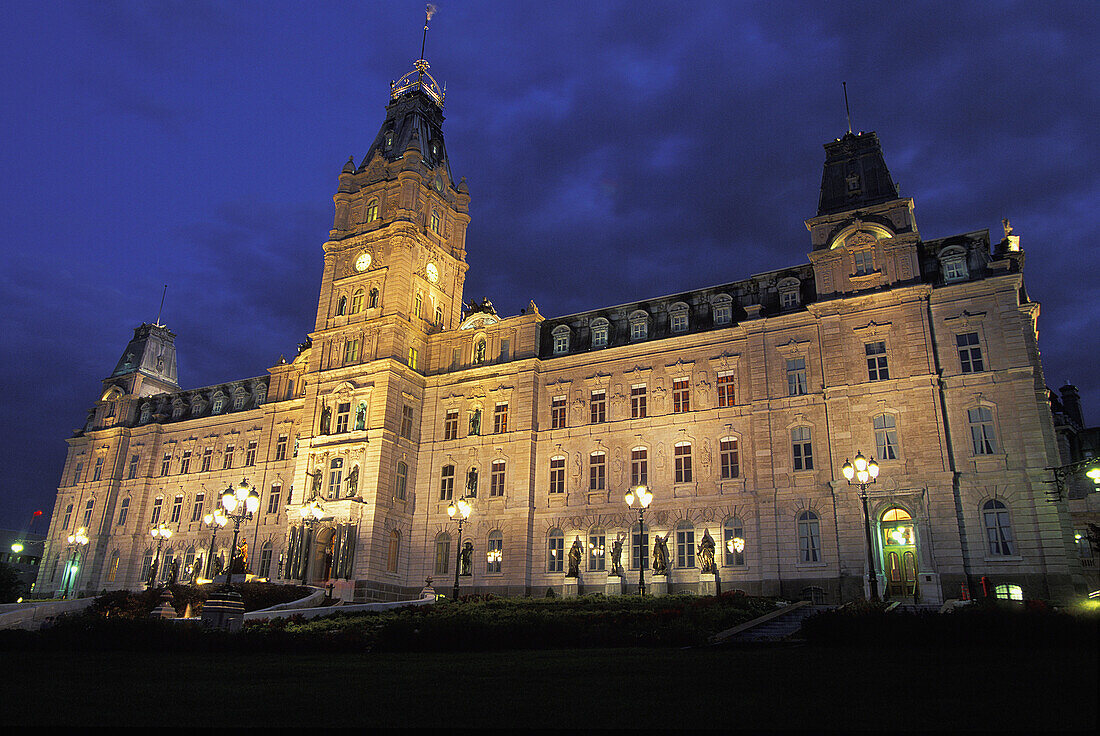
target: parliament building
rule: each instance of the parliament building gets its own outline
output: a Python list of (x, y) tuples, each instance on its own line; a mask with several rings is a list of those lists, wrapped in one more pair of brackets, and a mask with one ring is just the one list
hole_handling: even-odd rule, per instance
[[(473, 543), (471, 573), (461, 579), (463, 592), (541, 596), (566, 586), (567, 551), (580, 544), (579, 592), (637, 591), (640, 565), (648, 578), (655, 538), (668, 539), (668, 591), (704, 592), (696, 553), (705, 535), (716, 541), (719, 589), (836, 603), (867, 596), (869, 556), (884, 595), (930, 605), (991, 589), (1006, 597), (1068, 599), (1084, 585), (1066, 502), (1052, 491), (1050, 467), (1061, 464), (1037, 339), (1038, 306), (1024, 287), (1024, 252), (1007, 222), (1003, 239), (991, 240), (988, 229), (925, 240), (917, 229), (913, 199), (899, 196), (876, 133), (848, 133), (826, 144), (818, 210), (808, 220), (808, 261), (713, 286), (560, 316), (543, 316), (533, 302), (517, 315), (500, 316), (489, 302), (464, 302), (470, 195), (465, 180), (454, 178), (443, 134), (443, 96), (423, 60), (392, 88), (383, 123), (362, 162), (348, 161), (339, 174), (332, 228), (325, 242), (315, 327), (292, 361), (281, 360), (263, 374), (185, 390), (177, 379), (174, 333), (158, 322), (139, 326), (106, 379), (84, 427), (70, 438), (36, 590), (41, 594), (141, 588), (155, 557), (159, 576), (206, 577), (229, 558), (233, 524), (214, 533), (203, 522), (226, 488), (246, 480), (261, 495), (257, 512), (239, 527), (251, 572), (260, 579), (328, 585), (346, 601), (396, 600), (417, 594), (430, 576), (444, 590), (454, 579), (461, 540), (448, 506), (466, 497), (472, 508), (461, 539)], [(878, 461), (882, 473), (866, 492), (873, 555), (869, 555), (860, 494), (841, 474), (842, 465), (859, 452)], [(654, 494), (642, 528), (623, 494), (640, 484)], [(611, 549), (621, 540), (624, 576), (612, 576)], [(149, 530), (162, 523), (174, 533), (159, 549)], [(81, 527), (89, 539), (79, 552), (67, 538)], [(321, 509), (303, 522), (306, 505)]]

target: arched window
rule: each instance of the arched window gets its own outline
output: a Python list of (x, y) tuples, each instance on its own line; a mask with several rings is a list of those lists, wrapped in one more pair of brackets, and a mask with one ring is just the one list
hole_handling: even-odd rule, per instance
[(691, 523), (685, 520), (678, 523), (675, 536), (676, 550), (676, 566), (679, 568), (690, 568), (695, 567), (695, 534), (694, 529)]
[(362, 309), (364, 293), (362, 289), (358, 289), (354, 291), (351, 299), (349, 311), (351, 315), (358, 314)]
[(797, 278), (789, 277), (780, 280), (777, 285), (777, 289), (779, 294), (780, 306), (783, 309), (790, 309), (796, 307), (800, 304), (800, 282)]
[(1015, 554), (1015, 545), (1008, 508), (1003, 502), (997, 499), (991, 499), (983, 505), (982, 510), (989, 555), (994, 557), (1005, 556), (1011, 556)]
[(267, 579), (271, 578), (271, 569), (273, 554), (273, 545), (271, 540), (263, 543), (260, 550), (258, 572), (259, 577)]
[(940, 267), (944, 282), (949, 284), (967, 280), (969, 276), (966, 251), (963, 247), (956, 245), (943, 248), (937, 256), (940, 262)]
[(605, 571), (606, 533), (604, 529), (600, 527), (594, 527), (589, 531), (588, 546), (588, 569), (591, 571)]
[(434, 565), (433, 569), (435, 574), (447, 574), (449, 571), (449, 563), (451, 555), (451, 535), (445, 531), (436, 536), (434, 547)]
[(396, 574), (398, 570), (398, 562), (400, 549), (401, 535), (400, 530), (394, 529), (390, 531), (386, 567), (386, 571), (391, 574)]
[(642, 310), (636, 310), (630, 314), (629, 318), (630, 330), (630, 340), (634, 341), (646, 339), (648, 335), (648, 314)]
[(1023, 601), (1023, 594), (1021, 586), (1013, 584), (997, 584), (994, 589), (994, 594), (996, 598), (1006, 600), (1019, 601)]
[(368, 202), (366, 209), (366, 222), (372, 222), (378, 219), (379, 207), (379, 203), (377, 199), (373, 199)]
[(591, 326), (591, 341), (592, 347), (604, 347), (608, 345), (609, 341), (609, 323), (606, 318), (600, 317), (592, 321)]
[(336, 316), (342, 316), (346, 314), (347, 300), (346, 296), (341, 295), (338, 300), (336, 312)]
[(105, 577), (106, 582), (112, 583), (116, 581), (118, 568), (120, 563), (120, 554), (117, 550), (112, 553), (107, 569), (106, 578)]
[(744, 552), (746, 544), (745, 540), (744, 525), (741, 519), (736, 517), (731, 517), (724, 522), (723, 529), (723, 549), (725, 565), (730, 566), (745, 566)]
[(185, 551), (181, 569), (181, 575), (185, 578), (189, 578), (191, 573), (192, 566), (194, 565), (196, 551), (194, 547), (190, 546)]
[(487, 546), (487, 565), (486, 572), (491, 574), (502, 572), (502, 556), (503, 536), (501, 530), (494, 530), (488, 535)]
[(548, 537), (548, 562), (547, 571), (553, 573), (559, 573), (564, 571), (564, 533), (559, 529), (555, 528), (550, 531)]
[(435, 307), (435, 324), (438, 328), (442, 329), (444, 325), (444, 315), (442, 307)]
[(876, 441), (876, 447), (879, 459), (884, 460), (896, 460), (899, 456), (895, 415), (883, 413), (873, 417), (873, 425)]
[(127, 518), (131, 499), (127, 496), (122, 499), (120, 503), (117, 525), (121, 526), (125, 525)]
[(713, 321), (716, 326), (724, 326), (732, 323), (732, 300), (730, 296), (726, 294), (718, 294), (711, 300)]
[(689, 310), (687, 304), (678, 301), (669, 307), (669, 323), (671, 332), (678, 334), (688, 332), (688, 324)]
[(803, 511), (798, 518), (798, 530), (800, 561), (804, 563), (815, 563), (820, 561), (820, 552), (821, 548), (819, 520), (817, 514), (812, 511)]
[(379, 292), (377, 288), (371, 288), (368, 297), (368, 302), (367, 307), (371, 309), (378, 307), (379, 303)]
[(555, 355), (564, 354), (569, 351), (570, 343), (570, 328), (566, 325), (559, 325), (552, 330), (553, 352)]
[(151, 548), (147, 548), (144, 553), (142, 560), (140, 580), (142, 581), (147, 580), (153, 560), (154, 553)]

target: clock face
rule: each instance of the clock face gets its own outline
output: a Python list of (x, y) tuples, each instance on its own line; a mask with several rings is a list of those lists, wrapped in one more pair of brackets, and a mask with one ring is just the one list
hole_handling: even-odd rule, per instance
[(428, 263), (426, 267), (426, 271), (428, 280), (433, 283), (437, 282), (439, 278), (439, 273), (437, 268), (434, 263)]
[(356, 271), (360, 272), (364, 271), (370, 267), (372, 260), (371, 255), (365, 251), (364, 253), (360, 254), (355, 262), (354, 266)]

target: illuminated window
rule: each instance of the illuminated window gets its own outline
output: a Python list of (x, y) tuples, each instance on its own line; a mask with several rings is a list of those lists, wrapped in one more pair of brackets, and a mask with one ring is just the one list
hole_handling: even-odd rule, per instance
[(560, 429), (566, 426), (566, 396), (558, 396), (552, 398), (551, 405), (551, 429)]
[(730, 566), (745, 566), (745, 561), (744, 551), (745, 545), (744, 525), (741, 519), (734, 517), (726, 520), (723, 526), (723, 550), (725, 565)]
[(788, 396), (806, 395), (808, 387), (806, 365), (806, 360), (803, 358), (796, 358), (786, 360), (786, 370), (788, 382)]
[(194, 498), (192, 512), (190, 522), (198, 522), (202, 519), (205, 501), (205, 493), (201, 492), (196, 494)]
[(721, 479), (732, 479), (739, 477), (739, 458), (738, 439), (735, 437), (725, 437), (720, 440), (720, 453)]
[(681, 379), (677, 379), (673, 381), (673, 413), (681, 413), (690, 411), (690, 393), (689, 380), (685, 378)]
[(592, 333), (592, 347), (604, 347), (608, 345), (609, 339), (609, 322), (603, 317), (593, 320), (591, 327)]
[(589, 531), (588, 542), (588, 567), (589, 571), (604, 571), (606, 564), (605, 558), (606, 548), (606, 535), (604, 530), (600, 528), (595, 528)]
[(631, 452), (631, 487), (648, 485), (648, 452), (646, 447), (634, 447)]
[(449, 572), (451, 538), (449, 534), (445, 532), (438, 535), (435, 540), (435, 551), (434, 574), (445, 574)]
[(805, 511), (798, 516), (798, 529), (800, 561), (804, 563), (817, 563), (820, 559), (820, 532), (818, 515), (811, 511)]
[(327, 499), (337, 499), (340, 495), (343, 483), (343, 458), (335, 458), (331, 460), (329, 467), (329, 475), (327, 493)]
[(674, 453), (674, 470), (676, 483), (688, 483), (692, 482), (692, 465), (691, 444), (687, 442), (679, 442), (675, 444)]
[(494, 530), (489, 534), (487, 542), (487, 565), (486, 572), (490, 574), (502, 573), (502, 553), (503, 537), (502, 532), (498, 530)]
[(444, 440), (452, 440), (457, 439), (459, 410), (447, 410), (444, 425)]
[(893, 415), (884, 413), (873, 417), (873, 427), (875, 435), (878, 457), (883, 460), (895, 460), (899, 458), (896, 425), (896, 420)]
[(106, 582), (115, 582), (117, 577), (117, 573), (121, 557), (119, 552), (115, 551), (111, 556), (106, 576)]
[(1013, 584), (997, 584), (994, 589), (995, 597), (999, 599), (1017, 601), (1023, 601), (1023, 592), (1021, 586)]
[(349, 313), (353, 315), (359, 313), (362, 309), (364, 294), (363, 289), (357, 289), (353, 294), (350, 303)]
[(566, 458), (563, 456), (555, 456), (550, 459), (549, 492), (552, 494), (559, 494), (564, 492), (565, 488), (565, 470)]
[(564, 535), (560, 529), (552, 529), (548, 536), (548, 561), (547, 570), (552, 573), (557, 572), (559, 573), (564, 571)]
[(503, 460), (492, 461), (491, 467), (490, 480), (490, 497), (500, 497), (504, 495), (506, 462)]
[(735, 406), (735, 392), (734, 375), (732, 371), (719, 372), (716, 379), (716, 388), (718, 404), (718, 408), (726, 408)]
[(590, 395), (590, 413), (591, 423), (602, 423), (606, 422), (606, 391), (601, 389), (592, 391)]
[(647, 415), (647, 386), (643, 384), (631, 386), (631, 419), (645, 418)]
[(791, 429), (792, 454), (794, 470), (798, 471), (809, 470), (813, 469), (812, 439), (811, 428), (807, 426), (800, 426)]
[(345, 342), (345, 346), (343, 360), (344, 365), (358, 362), (359, 358), (360, 342), (358, 338), (354, 339), (350, 339)]
[(408, 350), (407, 363), (410, 368), (414, 370), (418, 370), (418, 350), (413, 347), (409, 347)]
[(694, 530), (689, 522), (680, 522), (677, 527), (676, 532), (676, 566), (679, 568), (690, 568), (695, 567), (695, 545)]
[(401, 535), (399, 530), (394, 529), (390, 531), (387, 556), (386, 571), (391, 574), (396, 574), (398, 570), (398, 564), (400, 548)]
[(986, 406), (968, 409), (968, 416), (972, 441), (972, 447), (975, 455), (990, 455), (995, 454), (997, 450), (992, 411)]
[(128, 512), (130, 504), (130, 497), (124, 497), (120, 503), (117, 525), (121, 526), (125, 525), (128, 516)]
[(1014, 538), (1008, 509), (1004, 503), (997, 499), (993, 499), (986, 502), (982, 508), (983, 519), (985, 528), (989, 555), (995, 557), (1015, 555)]
[(439, 497), (441, 501), (449, 501), (453, 499), (455, 469), (453, 465), (447, 465), (442, 467), (441, 476), (440, 493)]
[(508, 431), (508, 412), (509, 408), (507, 403), (498, 403), (494, 409), (494, 434), (504, 433)]
[(868, 371), (868, 380), (872, 381), (881, 380), (885, 380), (889, 379), (888, 363), (885, 342), (880, 341), (866, 344), (865, 349)]
[(404, 461), (399, 461), (396, 466), (395, 483), (395, 497), (399, 500), (405, 500), (407, 493), (408, 465)]
[(378, 219), (379, 203), (377, 199), (373, 199), (368, 202), (366, 209), (366, 222), (372, 222)]
[(601, 450), (590, 454), (590, 479), (589, 490), (594, 491), (606, 490), (606, 455)]

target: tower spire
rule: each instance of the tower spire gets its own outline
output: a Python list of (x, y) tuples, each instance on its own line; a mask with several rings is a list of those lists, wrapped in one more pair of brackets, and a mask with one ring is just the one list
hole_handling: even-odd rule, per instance
[(163, 288), (162, 295), (162, 299), (158, 310), (158, 314), (156, 320), (155, 325), (159, 327), (165, 326), (161, 324), (160, 318), (162, 313), (164, 301), (166, 296), (167, 284), (165, 284)]
[[(428, 71), (429, 65), (425, 58), (426, 36), (429, 29), (429, 22), (438, 9), (434, 4), (428, 3), (426, 7), (426, 17), (423, 29), (422, 44), (420, 56), (414, 63), (414, 69), (406, 74), (399, 80), (391, 82), (391, 100), (396, 100), (405, 93), (416, 90), (424, 93), (442, 109), (445, 95), (440, 89), (436, 81)], [(412, 79), (414, 72), (416, 77)]]
[(842, 82), (844, 94), (848, 131), (849, 134), (853, 133), (852, 129), (850, 117), (850, 113), (847, 93), (846, 90), (846, 81)]

